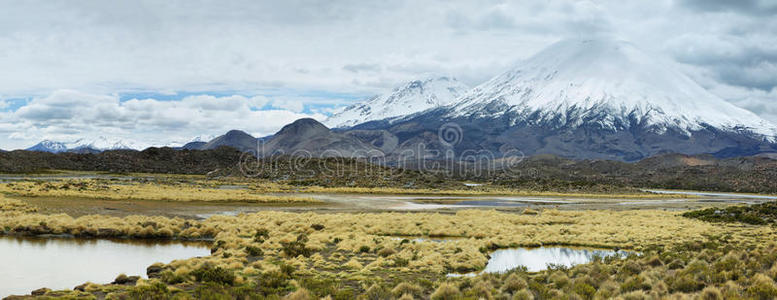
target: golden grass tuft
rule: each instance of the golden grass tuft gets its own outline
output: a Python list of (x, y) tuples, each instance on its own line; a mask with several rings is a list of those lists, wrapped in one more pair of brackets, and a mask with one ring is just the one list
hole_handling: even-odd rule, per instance
[(454, 300), (459, 299), (462, 295), (458, 288), (454, 284), (450, 283), (442, 283), (431, 295), (430, 299), (435, 300)]
[(18, 200), (5, 198), (3, 195), (0, 195), (0, 212), (13, 212), (28, 213), (32, 213), (37, 211), (37, 209), (23, 202)]

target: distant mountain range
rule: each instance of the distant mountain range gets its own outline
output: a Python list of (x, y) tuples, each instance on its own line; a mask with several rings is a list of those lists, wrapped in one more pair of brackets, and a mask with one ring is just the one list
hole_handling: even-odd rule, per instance
[[(347, 107), (321, 123), (312, 119), (302, 119), (287, 125), (272, 136), (257, 138), (243, 131), (233, 130), (211, 140), (196, 140), (177, 149), (206, 150), (226, 146), (263, 155), (278, 154), (325, 156), (369, 156), (380, 152), (388, 163), (404, 160), (408, 152), (426, 161), (478, 153), (497, 159), (517, 154), (524, 155), (551, 154), (574, 159), (596, 159), (636, 161), (662, 153), (709, 154), (718, 157), (744, 156), (777, 152), (777, 127), (747, 110), (737, 107), (714, 95), (661, 59), (641, 51), (628, 42), (611, 39), (580, 40), (572, 39), (558, 42), (511, 69), (472, 89), (451, 77), (441, 76), (407, 82), (386, 93)], [(102, 138), (95, 140), (80, 140), (72, 143), (42, 142), (28, 150), (52, 152), (75, 151), (99, 151), (113, 149), (134, 149), (134, 145), (125, 141)]]
[(94, 139), (80, 139), (70, 142), (62, 142), (47, 140), (45, 140), (25, 150), (55, 153), (66, 152), (92, 153), (110, 150), (118, 150), (137, 149), (142, 148), (135, 142), (118, 139), (109, 138), (101, 136)]
[[(148, 144), (130, 140), (100, 136), (96, 138), (90, 139), (84, 138), (69, 142), (46, 140), (42, 141), (35, 145), (24, 150), (54, 153), (70, 152), (83, 153), (96, 153), (111, 150), (142, 150), (149, 147)], [(173, 143), (157, 146), (160, 147), (168, 147), (176, 149), (198, 149), (214, 137), (200, 136), (194, 138), (191, 142), (179, 147), (180, 143)]]

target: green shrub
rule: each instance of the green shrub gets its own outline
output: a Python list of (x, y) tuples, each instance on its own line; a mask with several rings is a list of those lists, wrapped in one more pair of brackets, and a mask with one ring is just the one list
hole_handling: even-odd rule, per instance
[(477, 282), (467, 293), (468, 296), (474, 296), (480, 299), (493, 299), (491, 292), (493, 290), (493, 286), (486, 280), (482, 280)]
[(648, 284), (643, 276), (635, 275), (637, 276), (632, 276), (623, 283), (620, 288), (622, 292), (629, 292), (639, 290), (648, 290), (652, 287)]
[(395, 258), (394, 259), (394, 266), (397, 267), (405, 267), (409, 265), (409, 261), (410, 260), (397, 257)]
[(621, 295), (620, 299), (621, 298), (625, 300), (645, 300), (652, 299), (650, 296), (643, 291), (639, 290), (641, 291), (634, 291)]
[(307, 290), (303, 288), (298, 290), (291, 293), (285, 297), (283, 298), (286, 300), (314, 300), (318, 299), (314, 296)]
[(549, 282), (552, 283), (555, 288), (562, 289), (569, 284), (569, 280), (570, 281), (568, 277), (564, 272), (558, 271), (559, 272), (555, 272), (548, 277)]
[(395, 254), (395, 250), (391, 248), (383, 248), (378, 251), (378, 255), (382, 257), (387, 257), (391, 255)]
[(539, 282), (533, 280), (529, 282), (529, 286), (530, 290), (534, 291), (538, 299), (551, 299), (552, 297), (549, 288), (545, 285)]
[(522, 290), (515, 292), (513, 296), (512, 300), (534, 300), (534, 295), (529, 291), (525, 289), (522, 289)]
[(528, 286), (527, 282), (516, 274), (511, 272), (504, 281), (502, 287), (502, 291), (510, 293), (514, 293), (520, 290), (526, 289)]
[(342, 288), (344, 289), (339, 289), (333, 296), (334, 300), (351, 300), (356, 298), (354, 290), (351, 288)]
[(664, 264), (661, 259), (657, 256), (651, 256), (651, 257), (647, 259), (645, 263), (650, 266), (653, 267), (659, 267), (664, 265)]
[(169, 270), (164, 270), (160, 275), (159, 279), (163, 282), (172, 285), (184, 282), (187, 278), (182, 275), (177, 275), (173, 272)]
[(596, 289), (592, 286), (588, 284), (582, 282), (578, 282), (574, 284), (573, 288), (573, 292), (575, 293), (584, 299), (593, 299), (595, 292), (596, 294)]
[(748, 293), (757, 299), (773, 299), (777, 298), (777, 286), (774, 281), (770, 278), (764, 275), (759, 273), (754, 276), (752, 283), (747, 290)]
[(669, 278), (669, 287), (671, 292), (679, 292), (688, 293), (695, 292), (700, 290), (704, 287), (704, 283), (697, 281), (694, 277), (689, 274), (677, 276), (673, 278)]
[(620, 273), (628, 275), (633, 275), (640, 274), (642, 271), (642, 266), (640, 266), (637, 262), (633, 261), (626, 261), (620, 269), (619, 272)]
[(392, 296), (389, 290), (384, 287), (378, 284), (373, 284), (368, 288), (360, 298), (367, 300), (377, 300), (392, 299)]
[(248, 255), (257, 257), (259, 256), (263, 256), (264, 254), (263, 250), (259, 247), (253, 246), (247, 246), (245, 250)]
[(265, 295), (273, 295), (282, 294), (293, 290), (295, 288), (289, 284), (289, 279), (290, 279), (288, 275), (278, 271), (269, 271), (261, 275), (258, 280), (257, 287), (260, 292)]
[(609, 280), (607, 280), (600, 284), (596, 293), (596, 298), (599, 299), (606, 299), (613, 298), (619, 288), (618, 284), (613, 281)]
[(158, 300), (163, 300), (170, 299), (172, 295), (165, 284), (158, 281), (154, 281), (147, 285), (136, 286), (129, 291), (129, 295), (131, 299)]
[(289, 242), (281, 242), (282, 250), (286, 256), (291, 257), (296, 257), (301, 255), (306, 257), (311, 256), (312, 250), (306, 247), (306, 244), (309, 238), (303, 233), (298, 235), (295, 241)]
[(210, 282), (227, 285), (233, 285), (235, 280), (235, 275), (230, 271), (220, 267), (213, 268), (212, 266), (206, 264), (190, 273), (195, 277), (196, 281), (201, 282)]
[(686, 264), (682, 261), (678, 259), (675, 259), (667, 265), (667, 269), (668, 268), (671, 270), (680, 269), (684, 267), (685, 265)]
[(268, 230), (264, 228), (260, 228), (259, 230), (258, 228), (254, 236), (254, 241), (258, 242), (260, 243), (269, 238), (269, 230)]
[(334, 279), (328, 278), (309, 278), (307, 277), (300, 280), (300, 285), (315, 295), (320, 297), (324, 297), (328, 295), (334, 295), (340, 289), (340, 285), (338, 281)]
[(196, 299), (222, 300), (229, 300), (233, 299), (229, 291), (225, 289), (217, 284), (210, 282), (201, 285), (196, 287), (193, 294)]

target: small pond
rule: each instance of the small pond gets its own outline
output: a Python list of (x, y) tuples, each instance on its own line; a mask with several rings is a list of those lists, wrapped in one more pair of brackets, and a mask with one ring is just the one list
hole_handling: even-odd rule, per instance
[(174, 260), (210, 255), (208, 245), (203, 243), (137, 241), (85, 239), (0, 236), (0, 291), (0, 298), (10, 295), (23, 295), (42, 287), (54, 289), (71, 289), (85, 282), (110, 283), (120, 274), (145, 276), (147, 267), (157, 262), (168, 263)]
[[(630, 252), (604, 249), (593, 249), (560, 247), (542, 247), (538, 248), (523, 248), (505, 249), (497, 250), (490, 254), (490, 258), (485, 268), (482, 273), (503, 273), (524, 265), (529, 272), (538, 272), (547, 269), (549, 265), (556, 265), (569, 267), (580, 264), (592, 262), (594, 257), (598, 256), (602, 258), (609, 257), (617, 257), (624, 258), (630, 254)], [(462, 274), (449, 274), (449, 276), (462, 276)], [(477, 275), (477, 273), (463, 274), (469, 276)]]

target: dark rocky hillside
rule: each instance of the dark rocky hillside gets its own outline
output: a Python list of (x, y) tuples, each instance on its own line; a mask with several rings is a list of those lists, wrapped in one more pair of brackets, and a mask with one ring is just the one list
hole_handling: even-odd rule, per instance
[(566, 159), (551, 155), (542, 155), (529, 158), (516, 165), (508, 172), (497, 172), (491, 180), (505, 185), (522, 186), (551, 187), (559, 185), (577, 185), (582, 187), (599, 185), (610, 186), (624, 186), (642, 188), (658, 188), (757, 193), (777, 193), (777, 160), (762, 156), (756, 156), (718, 159), (708, 155), (693, 156), (674, 154), (668, 154), (648, 158), (635, 163), (605, 160), (576, 160)]
[(467, 180), (487, 182), (506, 187), (543, 191), (608, 192), (636, 190), (636, 188), (659, 188), (760, 193), (777, 193), (777, 160), (762, 155), (757, 156), (721, 159), (708, 155), (694, 156), (674, 154), (656, 156), (634, 163), (606, 160), (571, 160), (552, 155), (539, 155), (525, 159), (508, 170), (493, 170), (477, 173), (465, 168), (458, 168), (454, 171), (439, 169), (422, 172), (418, 170), (385, 167), (354, 159), (330, 158), (274, 157), (259, 162), (252, 156), (228, 147), (222, 147), (212, 150), (176, 150), (169, 148), (150, 148), (143, 151), (117, 150), (94, 153), (52, 153), (28, 151), (0, 152), (0, 173), (28, 173), (52, 170), (102, 171), (119, 173), (134, 172), (185, 174), (213, 174), (221, 176), (246, 176), (304, 185), (375, 187), (375, 186), (435, 188), (448, 187), (461, 188), (457, 182)]
[(7, 173), (27, 173), (38, 172), (55, 169), (62, 170), (119, 172), (138, 172), (188, 174), (205, 174), (214, 170), (230, 168), (237, 164), (243, 154), (233, 148), (223, 147), (213, 150), (175, 150), (171, 148), (149, 148), (143, 151), (127, 150), (114, 150), (97, 153), (52, 153), (20, 150), (0, 153), (0, 172)]

